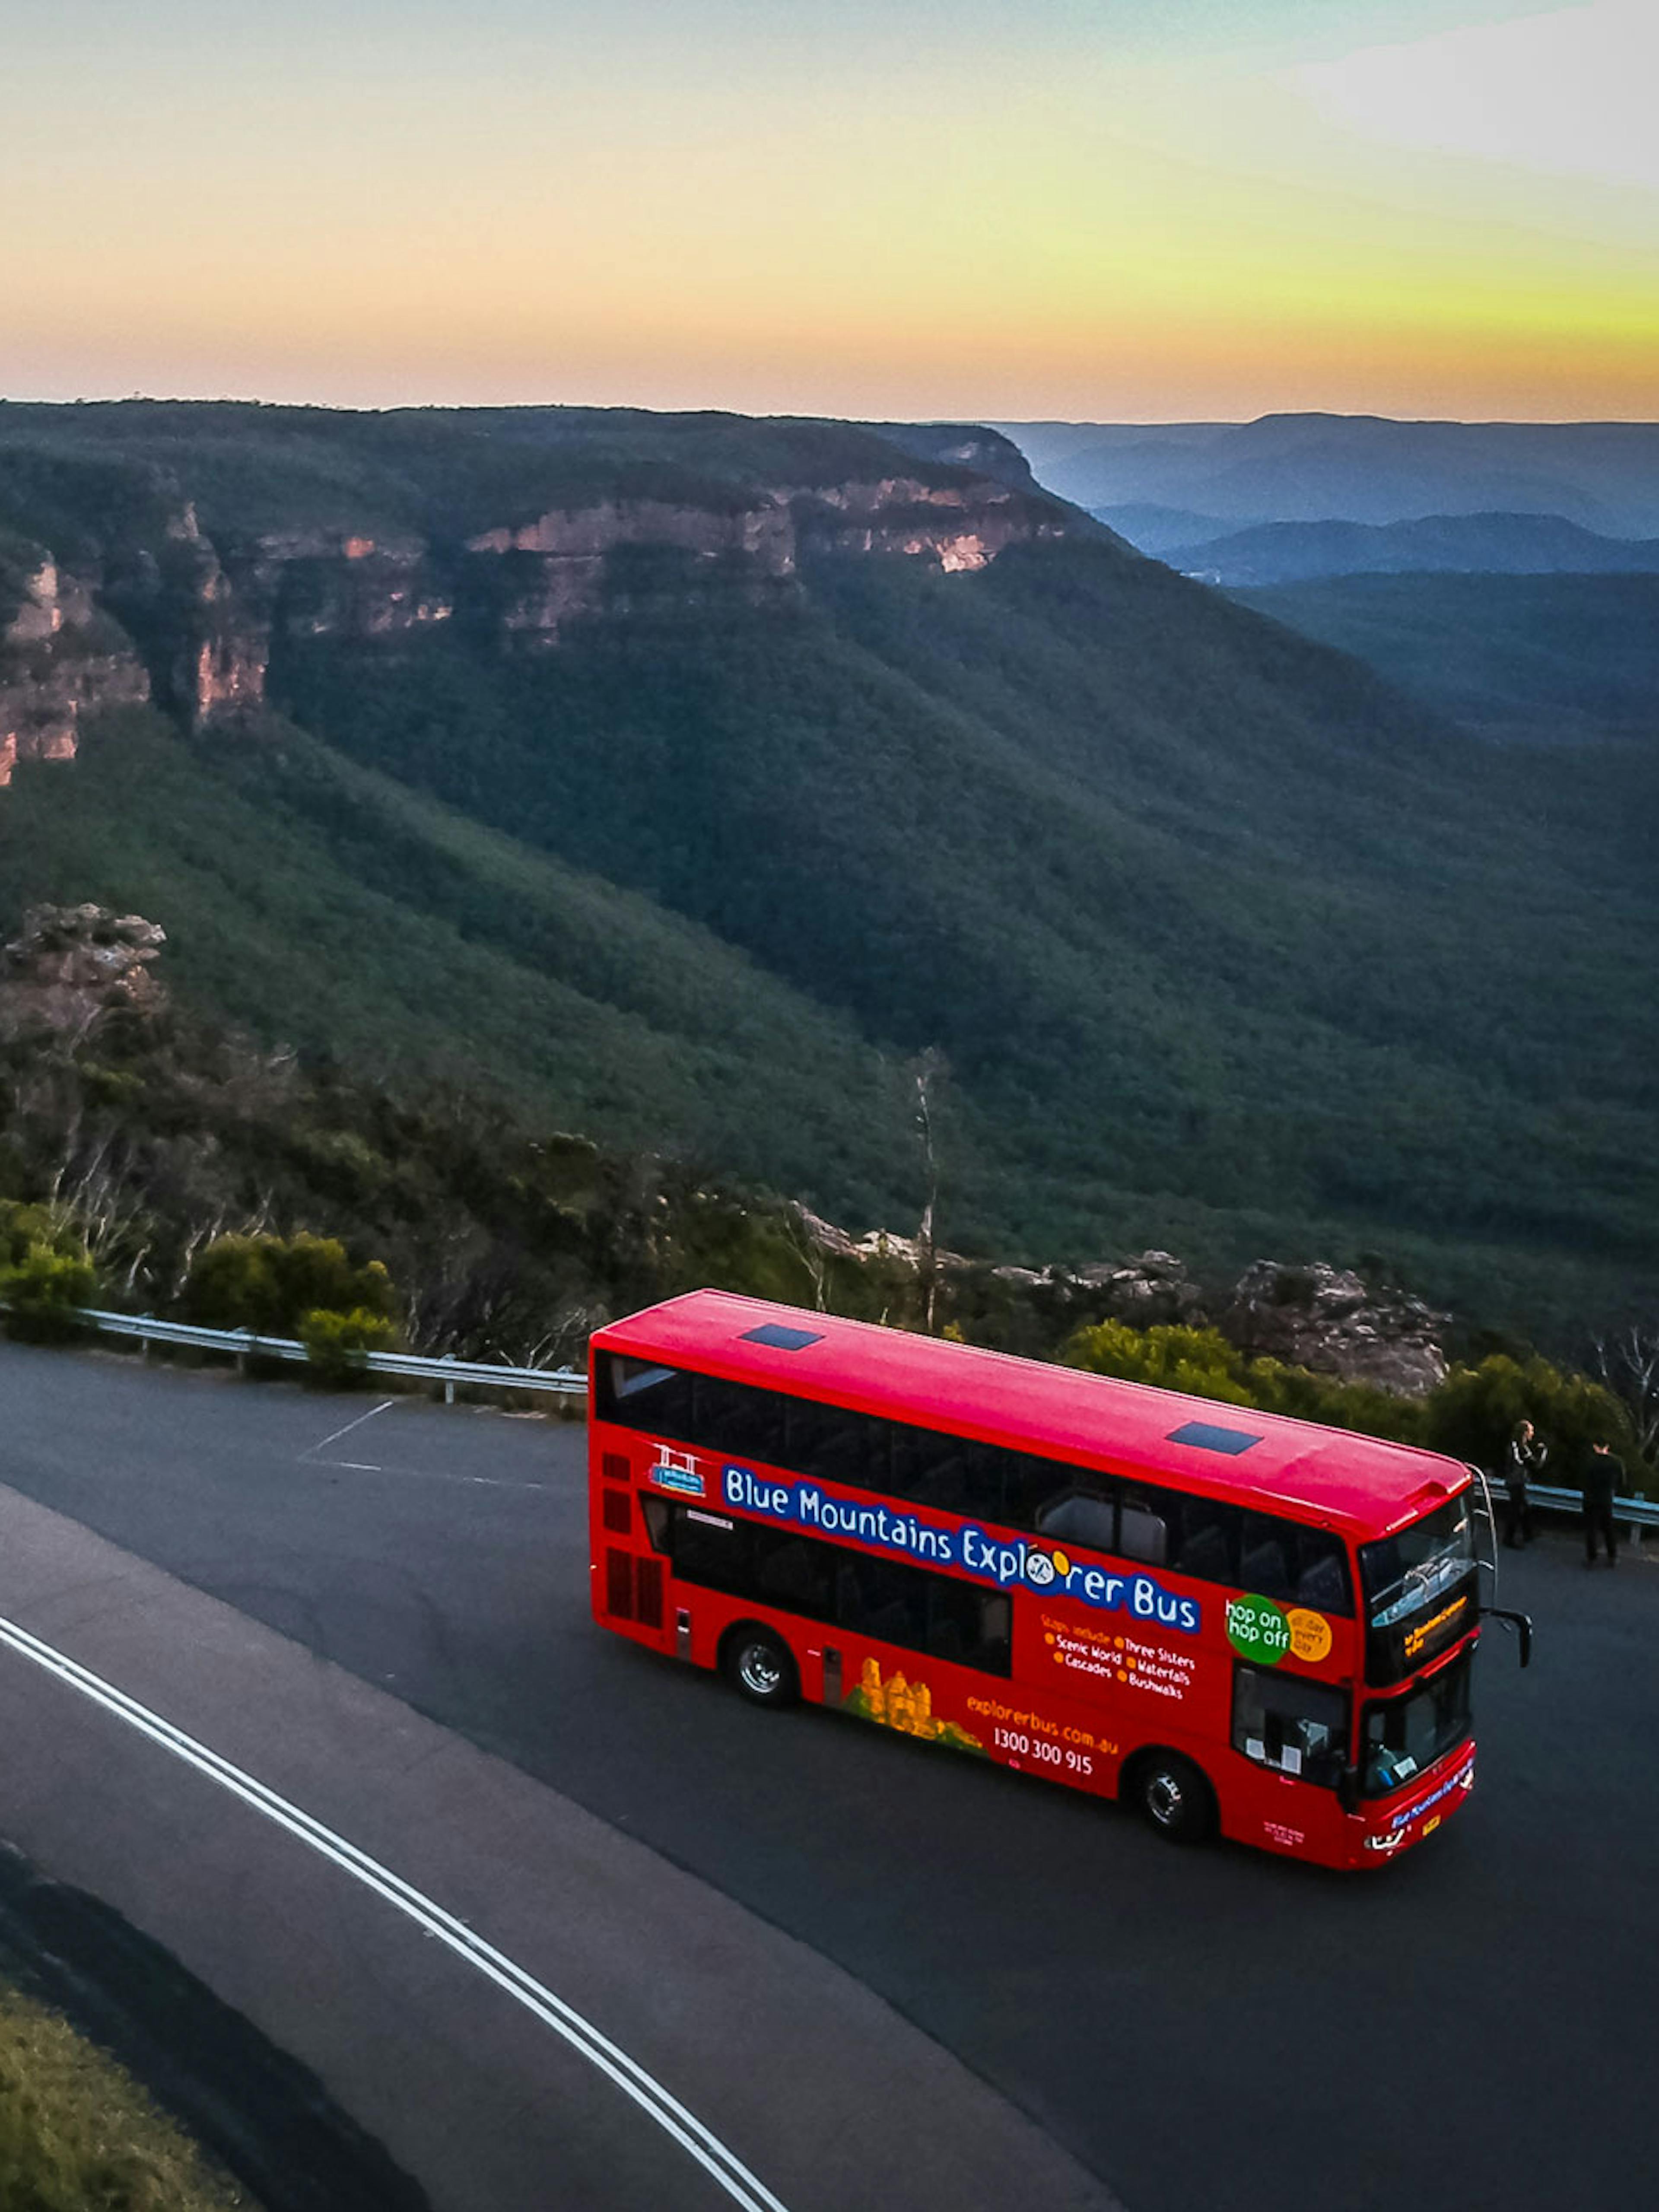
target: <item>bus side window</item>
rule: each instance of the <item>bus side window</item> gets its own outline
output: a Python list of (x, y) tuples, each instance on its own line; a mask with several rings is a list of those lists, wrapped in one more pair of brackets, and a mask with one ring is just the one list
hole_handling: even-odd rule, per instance
[(832, 1611), (833, 1584), (828, 1547), (777, 1530), (758, 1531), (759, 1570), (755, 1595), (782, 1608), (812, 1618), (827, 1619)]
[(968, 1441), (963, 1444), (963, 1490), (961, 1510), (995, 1523), (1006, 1519), (1005, 1480), (1007, 1462), (1012, 1455), (995, 1445)]
[(858, 1487), (865, 1485), (866, 1418), (842, 1409), (796, 1398), (787, 1401), (787, 1434), (783, 1464), (792, 1471), (814, 1480)]
[(1328, 1531), (1300, 1527), (1297, 1530), (1297, 1567), (1294, 1595), (1299, 1604), (1328, 1613), (1351, 1616), (1353, 1607), (1345, 1549), (1340, 1539)]
[(1060, 1493), (1076, 1487), (1079, 1470), (1064, 1464), (1012, 1450), (1001, 1451), (1004, 1492), (1003, 1517), (1009, 1526), (1024, 1529), (1038, 1528), (1045, 1509)]
[(941, 1432), (896, 1425), (892, 1425), (890, 1475), (892, 1493), (922, 1506), (953, 1512), (963, 1510), (967, 1497), (969, 1444), (963, 1439)]
[(1068, 1541), (1113, 1554), (1117, 1549), (1115, 1487), (1103, 1480), (1086, 1490), (1074, 1487), (1045, 1504), (1037, 1516), (1038, 1531), (1046, 1537)]
[(700, 1376), (695, 1379), (694, 1400), (697, 1440), (705, 1449), (743, 1460), (757, 1460), (769, 1465), (781, 1464), (784, 1452), (784, 1401), (771, 1391)]
[(1237, 1584), (1241, 1516), (1237, 1507), (1188, 1495), (1171, 1503), (1179, 1504), (1179, 1538), (1174, 1536), (1166, 1565), (1188, 1576), (1224, 1584)]
[(1169, 1532), (1163, 1493), (1126, 1487), (1120, 1501), (1118, 1554), (1123, 1558), (1157, 1566), (1165, 1564), (1168, 1551)]
[(679, 1370), (617, 1353), (603, 1352), (596, 1362), (599, 1417), (625, 1426), (688, 1441), (693, 1434), (692, 1376)]
[(1296, 1532), (1292, 1526), (1265, 1514), (1245, 1513), (1239, 1579), (1241, 1586), (1249, 1592), (1276, 1600), (1293, 1601), (1295, 1594), (1290, 1557)]

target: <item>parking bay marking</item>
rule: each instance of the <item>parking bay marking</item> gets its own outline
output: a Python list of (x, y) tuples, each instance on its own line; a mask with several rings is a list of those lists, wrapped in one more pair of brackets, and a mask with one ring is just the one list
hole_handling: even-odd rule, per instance
[(648, 2072), (570, 2005), (420, 1891), (300, 1808), (129, 1695), (14, 1622), (0, 1615), (0, 1643), (101, 1707), (305, 1844), (407, 1917), (501, 1988), (600, 2071), (707, 2172), (743, 2212), (787, 2212), (787, 2209), (723, 2142)]

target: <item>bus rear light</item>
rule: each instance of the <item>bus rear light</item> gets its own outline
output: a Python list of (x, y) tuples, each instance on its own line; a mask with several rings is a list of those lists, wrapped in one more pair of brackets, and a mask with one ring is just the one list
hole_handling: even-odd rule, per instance
[(692, 1629), (690, 1611), (687, 1608), (677, 1608), (675, 1618), (676, 1655), (689, 1661), (692, 1655)]

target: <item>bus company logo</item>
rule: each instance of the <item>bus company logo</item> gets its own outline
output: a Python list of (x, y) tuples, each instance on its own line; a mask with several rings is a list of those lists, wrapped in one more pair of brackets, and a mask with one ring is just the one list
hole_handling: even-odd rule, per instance
[(659, 1446), (659, 1457), (649, 1470), (649, 1480), (655, 1487), (702, 1500), (707, 1494), (706, 1479), (698, 1469), (694, 1455)]
[(1073, 1599), (1097, 1609), (1124, 1613), (1146, 1623), (1197, 1635), (1203, 1611), (1199, 1600), (1173, 1592), (1143, 1571), (1126, 1575), (1074, 1560), (1062, 1549), (992, 1534), (971, 1522), (940, 1527), (914, 1514), (835, 1498), (811, 1482), (765, 1480), (743, 1466), (726, 1463), (722, 1469), (721, 1494), (727, 1506), (800, 1527), (823, 1536), (849, 1538), (905, 1559), (952, 1567), (1003, 1589), (1023, 1587)]

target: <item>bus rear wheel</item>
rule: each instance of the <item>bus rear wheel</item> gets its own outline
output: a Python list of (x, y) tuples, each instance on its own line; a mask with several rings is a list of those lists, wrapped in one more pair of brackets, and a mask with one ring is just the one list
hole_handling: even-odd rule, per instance
[(799, 1696), (799, 1677), (795, 1663), (786, 1643), (772, 1631), (753, 1624), (740, 1626), (728, 1632), (721, 1650), (722, 1671), (741, 1695), (759, 1705), (780, 1708), (795, 1703)]
[(1127, 1793), (1153, 1829), (1170, 1842), (1189, 1845), (1206, 1839), (1213, 1831), (1215, 1814), (1213, 1794), (1205, 1776), (1194, 1763), (1172, 1752), (1153, 1751), (1144, 1754), (1133, 1768)]

